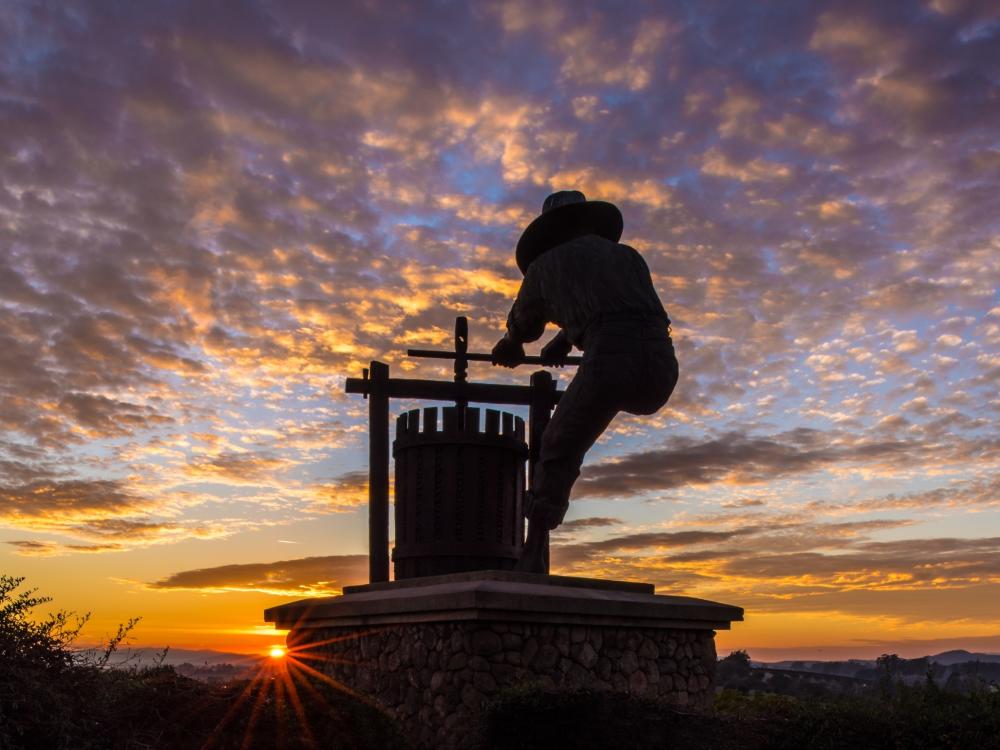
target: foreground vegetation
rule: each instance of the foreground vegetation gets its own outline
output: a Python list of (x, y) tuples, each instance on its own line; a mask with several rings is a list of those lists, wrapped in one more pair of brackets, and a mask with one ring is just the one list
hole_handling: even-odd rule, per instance
[(635, 750), (836, 750), (992, 750), (1000, 748), (1000, 694), (986, 692), (966, 694), (943, 691), (931, 683), (917, 686), (895, 685), (891, 690), (862, 696), (838, 696), (822, 699), (723, 691), (717, 696), (713, 715), (680, 712), (654, 702), (620, 696), (583, 692), (552, 694), (532, 689), (508, 692), (495, 702), (484, 718), (481, 746), (484, 750), (548, 750), (556, 748)]
[[(305, 660), (260, 670), (252, 679), (212, 685), (183, 677), (169, 667), (113, 667), (114, 658), (134, 621), (125, 624), (103, 649), (82, 654), (72, 646), (85, 620), (62, 612), (36, 621), (31, 611), (47, 601), (31, 591), (17, 592), (23, 580), (0, 575), (0, 750), (139, 748), (227, 750), (231, 748), (390, 748), (405, 750), (409, 745), (392, 721), (379, 711), (316, 673)], [(932, 679), (910, 686), (887, 669), (883, 678), (868, 692), (806, 697), (723, 690), (711, 715), (683, 712), (652, 701), (588, 692), (551, 693), (527, 687), (501, 693), (483, 714), (477, 740), (483, 750), (521, 750), (562, 748), (632, 750), (704, 749), (721, 750), (779, 750), (859, 748), (877, 750), (1000, 749), (1000, 694), (989, 689), (961, 692), (941, 689)], [(730, 659), (721, 669), (743, 669), (742, 659)]]
[(135, 621), (125, 624), (103, 649), (82, 653), (71, 648), (87, 618), (60, 613), (38, 620), (31, 618), (31, 610), (48, 601), (29, 590), (16, 593), (23, 579), (0, 575), (0, 750), (89, 750), (144, 748), (226, 750), (230, 748), (324, 748), (354, 750), (407, 747), (394, 724), (383, 713), (302, 668), (263, 667), (253, 679), (226, 684), (210, 685), (178, 675), (172, 667), (113, 666), (122, 642)]

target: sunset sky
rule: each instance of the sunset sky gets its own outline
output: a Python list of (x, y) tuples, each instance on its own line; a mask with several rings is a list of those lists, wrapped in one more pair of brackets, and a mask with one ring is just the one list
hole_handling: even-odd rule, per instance
[[(473, 350), (490, 350), (521, 280), (512, 248), (549, 191), (574, 188), (622, 208), (625, 242), (642, 251), (672, 322), (682, 377), (668, 407), (651, 419), (620, 415), (589, 456), (565, 524), (554, 537), (554, 573), (654, 581), (660, 593), (684, 593), (746, 607), (746, 620), (718, 638), (719, 651), (747, 647), (754, 657), (918, 655), (957, 647), (1000, 653), (1000, 7), (994, 2), (447, 2), (166, 2), (13, 2), (0, 5), (0, 570), (25, 577), (59, 607), (94, 613), (87, 637), (97, 640), (130, 616), (142, 616), (134, 645), (259, 651), (283, 639), (262, 621), (263, 608), (366, 580), (366, 403), (343, 388), (373, 358), (411, 376), (449, 378), (451, 364), (406, 359), (407, 346), (450, 347), (455, 315), (469, 316)], [(530, 372), (472, 364), (470, 379), (525, 383)]]

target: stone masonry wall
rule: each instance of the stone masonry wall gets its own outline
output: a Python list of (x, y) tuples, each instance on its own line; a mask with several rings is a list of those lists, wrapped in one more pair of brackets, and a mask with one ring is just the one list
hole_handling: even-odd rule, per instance
[(716, 657), (713, 631), (595, 626), (556, 626), (537, 623), (467, 622), (400, 624), (367, 628), (328, 628), (293, 630), (288, 639), (290, 646), (308, 649), (309, 654), (322, 660), (308, 662), (347, 686), (376, 700), (424, 748), (462, 748), (471, 740), (476, 719), (484, 701), (495, 695), (499, 689), (529, 682), (551, 690), (589, 689), (611, 691), (661, 699), (677, 704), (707, 707), (712, 699)]

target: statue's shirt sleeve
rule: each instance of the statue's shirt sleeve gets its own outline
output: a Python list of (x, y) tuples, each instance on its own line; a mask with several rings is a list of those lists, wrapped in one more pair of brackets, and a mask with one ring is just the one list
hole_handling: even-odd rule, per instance
[(660, 317), (669, 322), (655, 289), (646, 263), (636, 250), (626, 245), (614, 243), (593, 234), (572, 240), (547, 251), (531, 263), (508, 318), (508, 329), (515, 340), (526, 342), (537, 340), (542, 334), (546, 323), (554, 323), (565, 331), (568, 340), (578, 348), (585, 349), (587, 329), (596, 321), (611, 315), (632, 314)]
[(508, 316), (507, 327), (512, 339), (521, 342), (531, 342), (537, 340), (543, 334), (546, 323), (545, 301), (542, 295), (542, 287), (538, 264), (534, 262), (528, 269), (513, 305)]

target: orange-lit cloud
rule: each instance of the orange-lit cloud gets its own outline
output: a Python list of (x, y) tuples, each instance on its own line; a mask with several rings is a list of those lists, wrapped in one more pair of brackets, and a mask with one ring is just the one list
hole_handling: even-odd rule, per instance
[(281, 596), (313, 596), (336, 593), (344, 586), (363, 582), (367, 569), (367, 555), (343, 555), (337, 556), (314, 557), (269, 563), (228, 565), (205, 569), (189, 570), (175, 573), (148, 585), (155, 589), (191, 589), (216, 593), (239, 591), (261, 592)]

